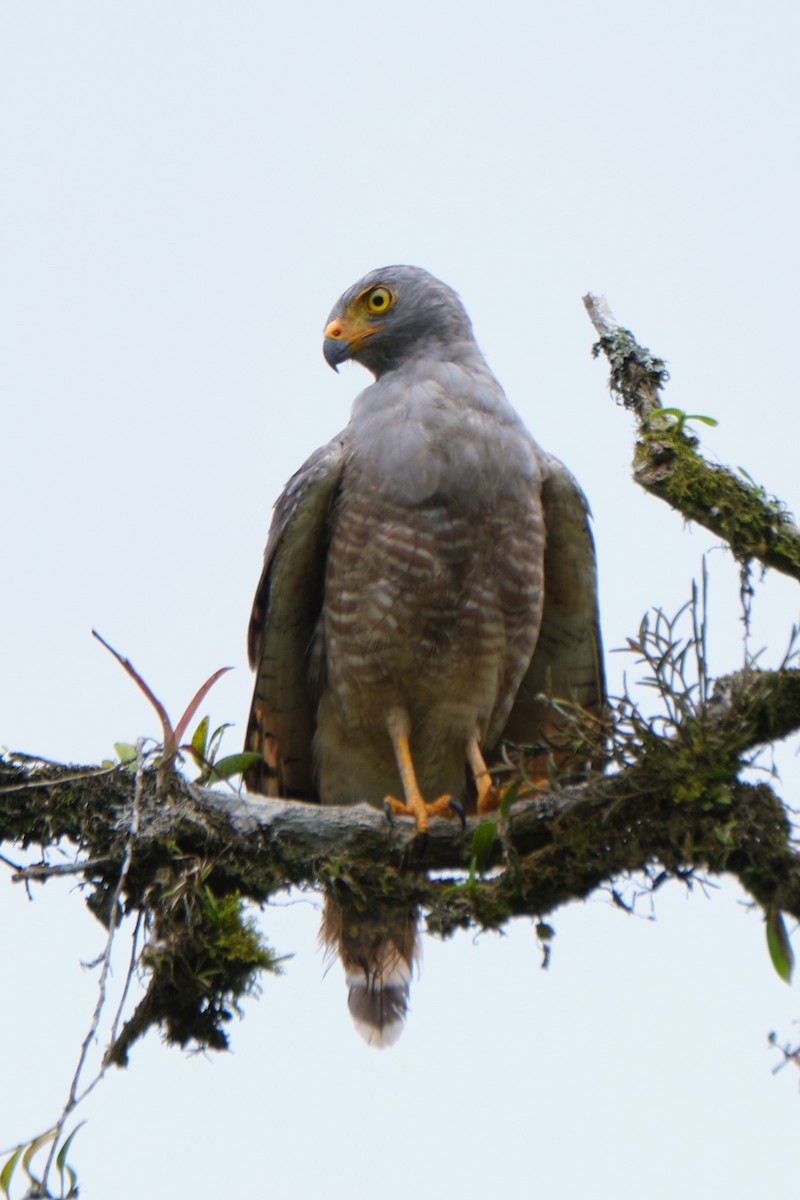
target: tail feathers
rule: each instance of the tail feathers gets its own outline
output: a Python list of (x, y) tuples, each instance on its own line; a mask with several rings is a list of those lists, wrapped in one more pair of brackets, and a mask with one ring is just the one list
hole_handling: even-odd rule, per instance
[(387, 942), (378, 948), (379, 960), (372, 969), (366, 966), (347, 972), (346, 981), (349, 989), (348, 1006), (356, 1031), (369, 1046), (384, 1048), (393, 1045), (402, 1033), (407, 1012), (412, 973), (411, 966), (400, 958), (394, 946)]
[(321, 935), (325, 947), (337, 952), (344, 968), (348, 991), (348, 1007), (357, 1032), (368, 1045), (379, 1049), (393, 1045), (401, 1035), (408, 1008), (411, 980), (418, 953), (416, 919), (416, 911), (395, 908), (367, 909), (361, 906), (343, 905), (328, 895), (325, 902)]

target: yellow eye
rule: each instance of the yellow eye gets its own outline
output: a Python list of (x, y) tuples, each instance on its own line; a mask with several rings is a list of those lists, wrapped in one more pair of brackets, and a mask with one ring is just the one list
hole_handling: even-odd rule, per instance
[(391, 292), (386, 287), (376, 287), (367, 295), (366, 302), (368, 310), (372, 313), (378, 314), (387, 310), (393, 302), (394, 298)]

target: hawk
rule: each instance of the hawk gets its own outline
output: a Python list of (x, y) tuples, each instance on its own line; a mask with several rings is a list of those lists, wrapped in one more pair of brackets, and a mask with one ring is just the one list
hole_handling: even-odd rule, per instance
[[(502, 742), (539, 744), (553, 722), (545, 692), (599, 713), (605, 700), (594, 553), (587, 502), (569, 470), (536, 444), (493, 376), (475, 340), (469, 318), (456, 292), (421, 268), (391, 265), (372, 272), (346, 291), (333, 308), (324, 331), (323, 355), (333, 369), (350, 359), (366, 367), (376, 379), (356, 398), (346, 430), (315, 452), (289, 481), (276, 504), (249, 628), (249, 658), (257, 675), (245, 747), (264, 756), (244, 777), (250, 791), (337, 806), (367, 801), (413, 817), (419, 831), (454, 806), (487, 810), (500, 799), (489, 769)], [(349, 946), (342, 915), (329, 902), (323, 934), (339, 946), (350, 985), (350, 1010), (363, 1036), (374, 1045), (396, 1039), (405, 1013), (415, 947), (414, 927), (351, 930), (357, 945)]]

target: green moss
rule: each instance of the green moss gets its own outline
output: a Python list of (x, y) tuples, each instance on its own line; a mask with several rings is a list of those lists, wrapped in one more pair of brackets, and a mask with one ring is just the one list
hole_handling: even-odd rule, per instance
[(147, 899), (152, 931), (140, 960), (148, 975), (146, 995), (108, 1054), (111, 1061), (125, 1066), (131, 1044), (154, 1024), (159, 1025), (168, 1041), (184, 1046), (190, 1043), (200, 1048), (225, 1049), (229, 1043), (224, 1027), (239, 1010), (241, 1000), (256, 989), (260, 971), (280, 972), (280, 960), (265, 943), (252, 917), (248, 917), (238, 891), (217, 897), (206, 882), (211, 868), (201, 863), (189, 863), (162, 879)]
[(710, 464), (696, 451), (697, 440), (683, 432), (656, 424), (642, 431), (634, 453), (634, 477), (645, 488), (668, 502), (686, 518), (703, 525), (725, 540), (736, 557), (743, 562), (755, 558), (800, 578), (800, 541), (785, 506), (748, 480), (723, 467)]

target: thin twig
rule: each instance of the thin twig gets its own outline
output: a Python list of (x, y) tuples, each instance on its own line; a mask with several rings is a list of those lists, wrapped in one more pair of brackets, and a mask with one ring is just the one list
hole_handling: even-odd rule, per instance
[(16, 872), (12, 877), (12, 882), (24, 882), (32, 878), (46, 879), (51, 877), (81, 874), (97, 866), (105, 866), (114, 860), (106, 856), (61, 865), (36, 864), (25, 867), (12, 864), (7, 860), (1, 859), (14, 867)]
[[(131, 951), (128, 969), (119, 1004), (112, 1023), (109, 1039), (109, 1046), (113, 1046), (116, 1042), (124, 1008), (139, 958), (138, 941), (142, 925), (145, 920), (145, 911), (140, 910), (137, 917), (131, 940)], [(96, 1084), (104, 1073), (107, 1065), (104, 1061), (104, 1067), (95, 1080), (84, 1092), (79, 1099), (79, 1103)]]
[(589, 316), (599, 336), (610, 336), (616, 332), (618, 328), (617, 323), (605, 297), (587, 293), (583, 298), (583, 302)]
[(71, 1083), (66, 1105), (55, 1127), (56, 1132), (42, 1178), (42, 1184), (45, 1189), (65, 1123), (76, 1107), (103, 1076), (108, 1064), (103, 1063), (95, 1080), (78, 1097), (78, 1089), (90, 1046), (95, 1039), (106, 1000), (106, 990), (111, 967), (111, 955), (118, 922), (117, 916), (124, 887), (133, 859), (134, 846), (139, 832), (140, 809), (144, 785), (144, 768), (143, 739), (137, 742), (137, 765), (135, 786), (129, 830), (122, 862), (110, 910), (110, 921), (98, 987), (98, 997), (90, 1026), (82, 1045), (77, 1066)]
[[(64, 783), (77, 782), (87, 778), (100, 777), (114, 773), (120, 769), (120, 764), (115, 763), (107, 767), (91, 768), (71, 775), (59, 776), (57, 783), (60, 785)], [(28, 780), (14, 785), (5, 785), (0, 788), (0, 794), (8, 794), (28, 790), (32, 785)], [(29, 761), (57, 767), (61, 764), (32, 757)], [(35, 786), (46, 785), (46, 781), (39, 780)]]

